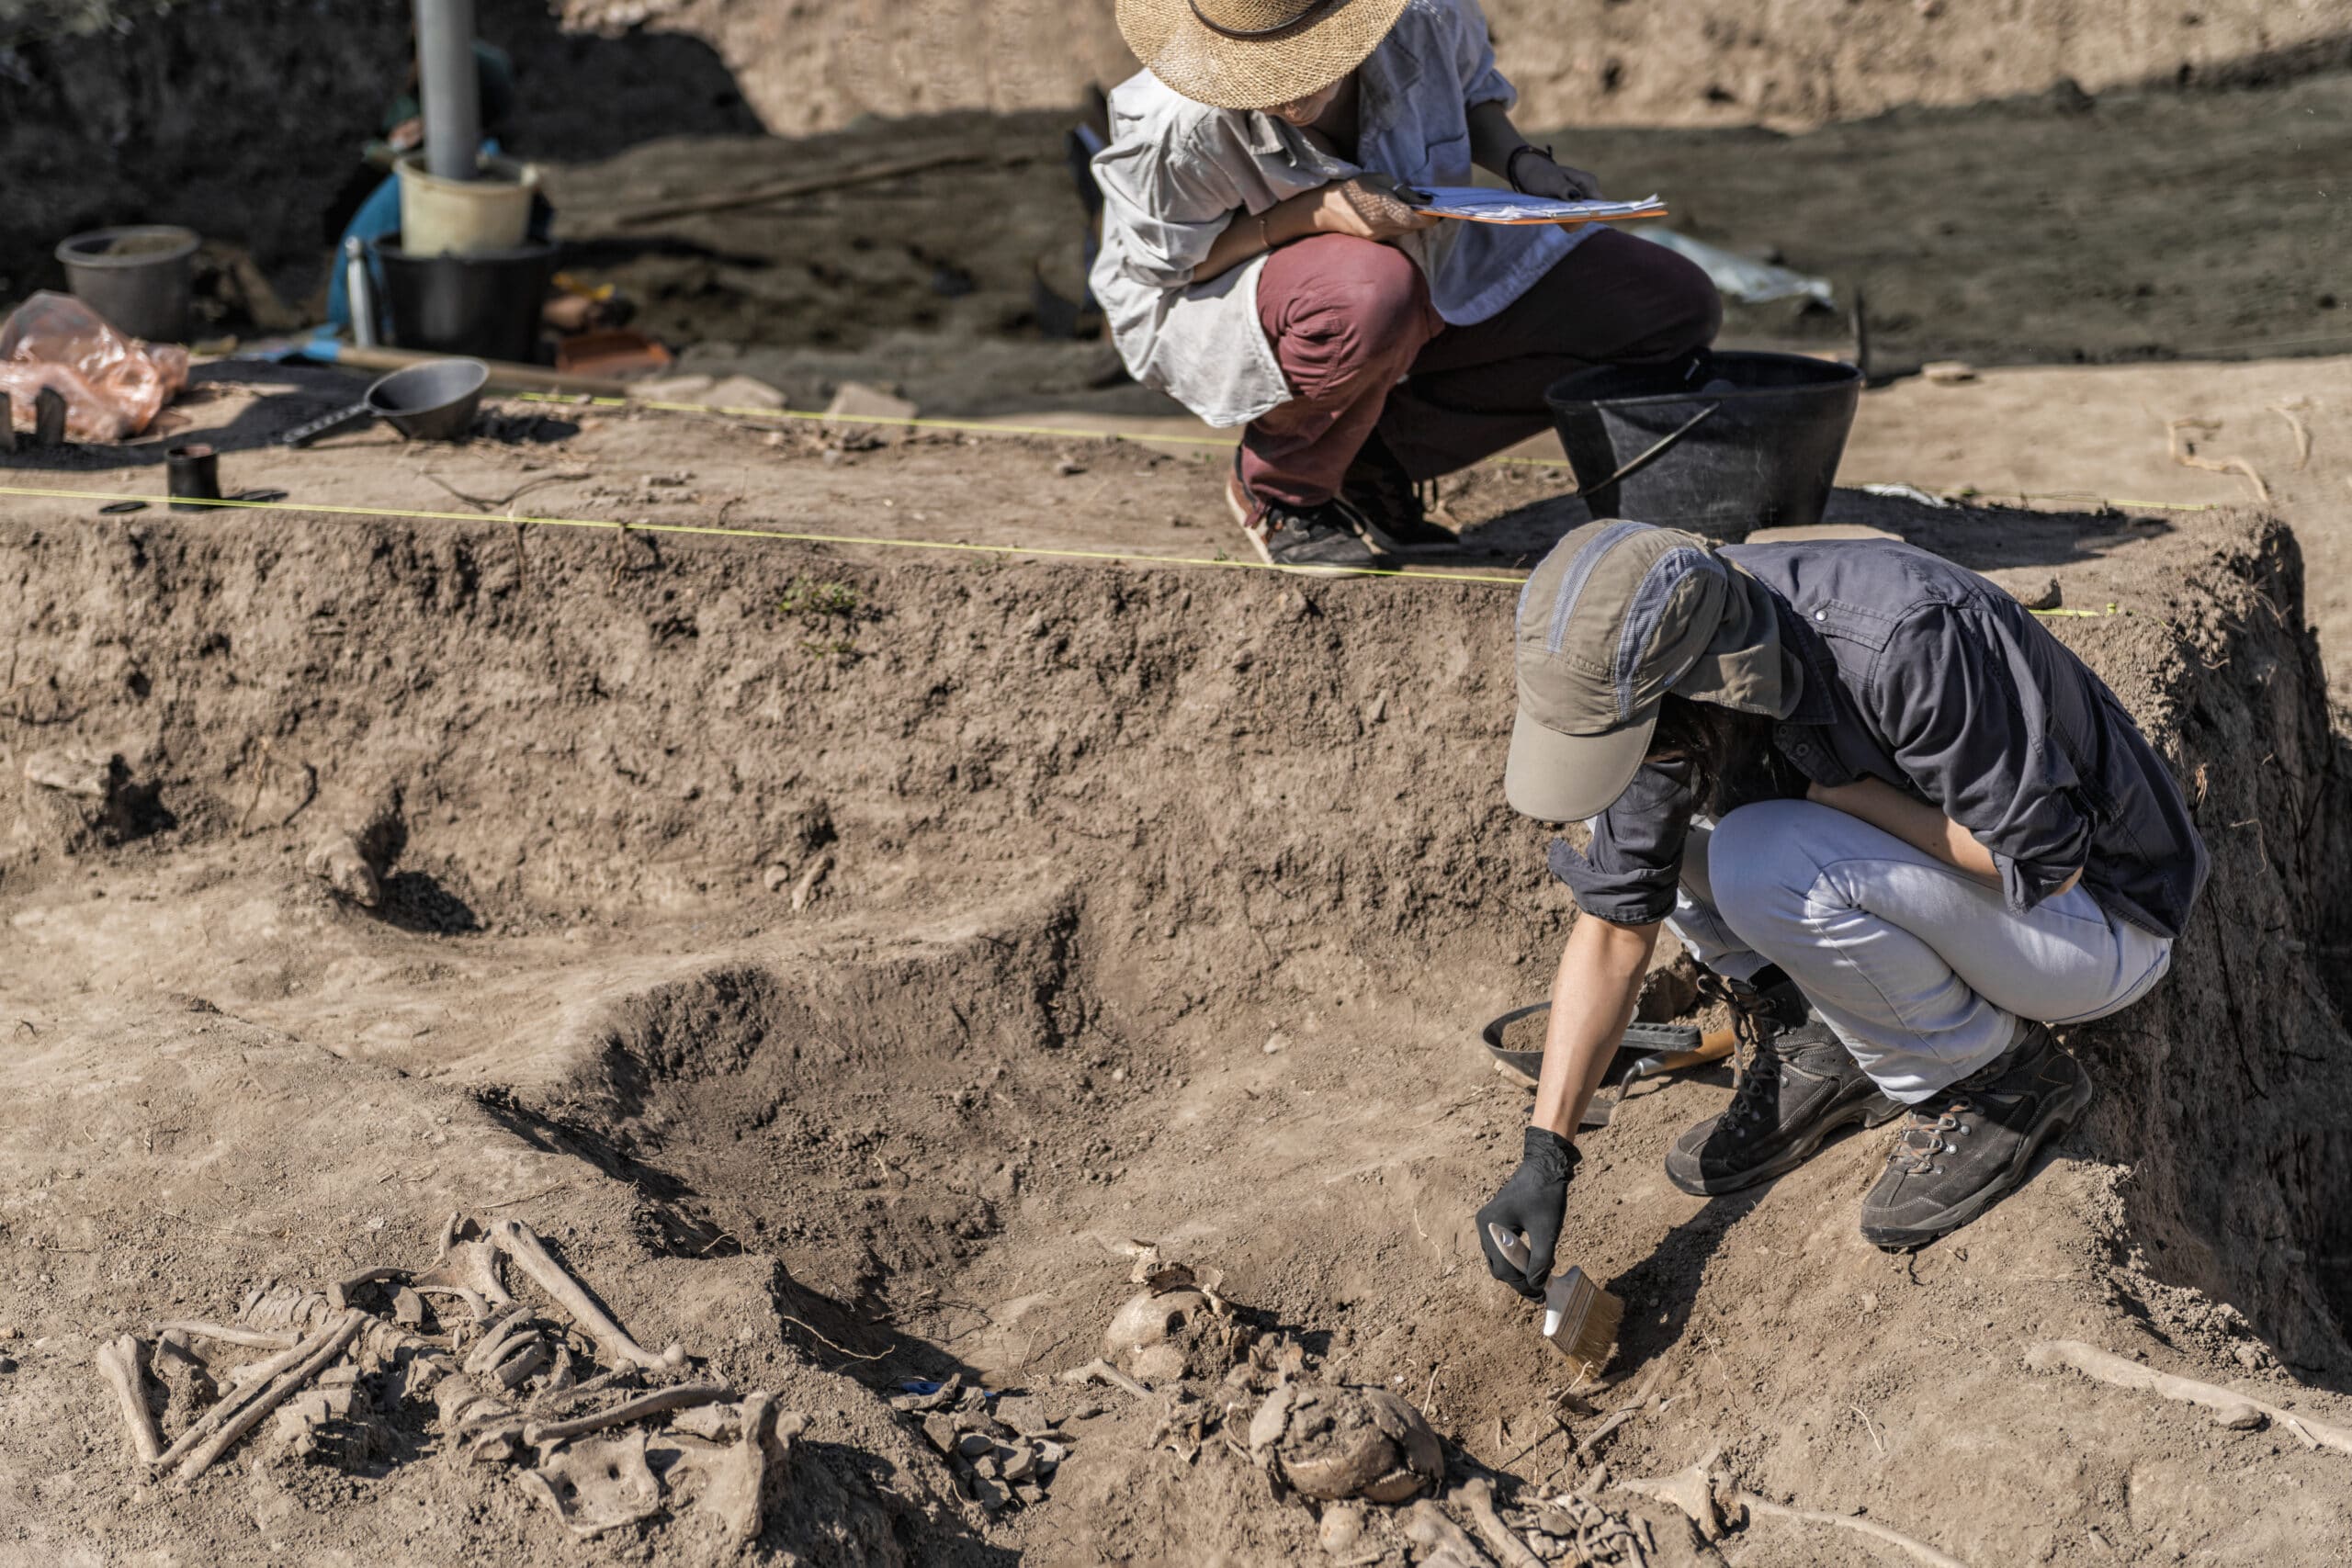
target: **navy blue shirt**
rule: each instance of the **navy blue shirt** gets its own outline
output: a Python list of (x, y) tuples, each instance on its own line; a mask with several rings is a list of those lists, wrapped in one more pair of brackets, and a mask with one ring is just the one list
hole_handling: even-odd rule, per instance
[[(1897, 542), (1839, 540), (1727, 547), (1721, 553), (1771, 589), (1779, 601), (1783, 642), (1802, 661), (1804, 686), (1794, 709), (1771, 730), (1772, 766), (1752, 771), (1749, 798), (1803, 796), (1808, 780), (1828, 787), (1874, 776), (1941, 810), (1992, 852), (2011, 913), (2030, 911), (2079, 869), (2084, 888), (2109, 912), (2163, 937), (2178, 937), (2209, 872), (2208, 855), (2172, 774), (2106, 685), (2015, 599), (1985, 580), (1928, 553)], [(1588, 851), (1555, 842), (1550, 863), (1587, 913), (1618, 924), (1649, 924), (1671, 913), (1690, 819), (1698, 807), (1687, 764), (1645, 761), (1623, 795), (1594, 821)]]

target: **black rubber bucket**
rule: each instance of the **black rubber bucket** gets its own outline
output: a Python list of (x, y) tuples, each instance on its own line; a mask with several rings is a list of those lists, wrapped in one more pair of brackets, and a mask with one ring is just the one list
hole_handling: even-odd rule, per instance
[(1735, 541), (1757, 528), (1815, 525), (1822, 516), (1858, 406), (1863, 375), (1852, 365), (1778, 353), (1709, 352), (1669, 366), (1594, 367), (1565, 378), (1546, 393), (1556, 431), (1592, 517), (1624, 517)]
[(400, 248), (396, 235), (379, 242), (374, 249), (381, 266), (392, 343), (402, 348), (522, 363), (537, 360), (541, 311), (554, 267), (556, 245), (538, 243), (471, 254), (412, 255)]

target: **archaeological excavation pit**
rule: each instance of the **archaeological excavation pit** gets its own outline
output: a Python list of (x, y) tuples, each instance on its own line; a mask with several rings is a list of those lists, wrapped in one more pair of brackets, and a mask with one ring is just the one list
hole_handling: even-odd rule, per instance
[[(683, 1377), (726, 1383), (734, 1439), (752, 1393), (795, 1420), (752, 1551), (818, 1562), (1273, 1562), (1413, 1548), (1421, 1438), (1369, 1390), (1425, 1417), (1447, 1474), (1496, 1477), (1513, 1525), (1647, 1541), (1647, 1562), (1713, 1561), (1673, 1503), (1606, 1486), (1533, 1520), (1536, 1492), (1591, 1476), (1671, 1477), (1711, 1451), (1745, 1492), (1783, 1506), (1868, 1517), (1972, 1563), (2064, 1559), (2093, 1529), (2129, 1557), (2219, 1551), (2218, 1517), (2267, 1551), (2317, 1551), (2344, 1455), (2179, 1417), (2177, 1405), (2025, 1361), (2040, 1341), (2112, 1342), (2324, 1422), (2352, 1375), (2339, 1105), (2351, 1062), (2337, 1000), (2347, 780), (2289, 532), (2249, 513), (2131, 520), (1838, 497), (1839, 519), (1904, 535), (2020, 589), (2056, 576), (2068, 604), (2119, 608), (2059, 623), (2180, 770), (2216, 863), (2213, 890), (2162, 990), (2112, 1022), (2070, 1032), (2102, 1091), (2095, 1111), (2015, 1198), (1943, 1244), (1895, 1258), (1860, 1242), (1851, 1212), (1884, 1150), (1857, 1135), (1765, 1190), (1704, 1205), (1663, 1182), (1665, 1145), (1725, 1093), (1705, 1076), (1644, 1089), (1589, 1145), (1563, 1248), (1628, 1301), (1604, 1386), (1567, 1396), (1558, 1359), (1477, 1261), (1468, 1217), (1513, 1159), (1526, 1100), (1487, 1062), (1477, 1025), (1542, 994), (1570, 914), (1537, 829), (1509, 813), (1496, 785), (1510, 709), (1508, 588), (1478, 583), (1305, 583), (1229, 571), (920, 563), (748, 542), (569, 537), (505, 525), (9, 514), (0, 530), (11, 683), (6, 837), (7, 1252), (0, 1471), (17, 1551), (262, 1540), (311, 1561), (396, 1540), (413, 1561), (705, 1560), (729, 1539), (695, 1490), (575, 1550), (560, 1508), (457, 1449), (428, 1403), (387, 1417), (390, 1448), (345, 1464), (254, 1439), (185, 1491), (141, 1481), (90, 1345), (177, 1319), (223, 1319), (270, 1279), (314, 1292), (370, 1268), (426, 1269), (447, 1215), (526, 1223), (643, 1348), (684, 1347)], [(1739, 1562), (1878, 1562), (1843, 1530), (1757, 1515), (1725, 1545)], [(1252, 1432), (1272, 1388), (1317, 1386), (1315, 1434), (1286, 1407)], [(977, 468), (1049, 458), (1012, 444), (964, 455)]]

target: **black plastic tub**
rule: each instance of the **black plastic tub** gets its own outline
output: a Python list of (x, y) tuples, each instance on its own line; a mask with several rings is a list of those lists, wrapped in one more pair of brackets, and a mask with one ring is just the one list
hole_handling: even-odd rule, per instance
[(545, 243), (471, 254), (412, 255), (401, 249), (395, 235), (376, 243), (392, 344), (401, 348), (523, 363), (537, 361), (542, 307), (553, 271), (557, 246)]
[(1668, 366), (1593, 367), (1562, 379), (1546, 393), (1555, 428), (1592, 517), (1623, 518), (1680, 528), (1732, 542), (1758, 528), (1812, 525), (1821, 519), (1857, 409), (1863, 375), (1852, 365), (1791, 355), (1713, 351)]

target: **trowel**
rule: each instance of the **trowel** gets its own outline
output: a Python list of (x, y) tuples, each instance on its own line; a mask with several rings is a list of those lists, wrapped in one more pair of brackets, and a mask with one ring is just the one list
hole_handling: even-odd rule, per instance
[(1686, 1049), (1656, 1053), (1638, 1059), (1621, 1076), (1613, 1097), (1598, 1092), (1583, 1115), (1580, 1127), (1606, 1126), (1634, 1085), (1645, 1078), (1711, 1064), (1732, 1055), (1736, 1043), (1736, 1032), (1728, 1027), (1702, 1035), (1695, 1046)]
[[(1728, 1029), (1706, 1035), (1690, 1024), (1638, 1022), (1628, 1025), (1619, 1043), (1619, 1053), (1638, 1052), (1640, 1056), (1623, 1070), (1615, 1095), (1597, 1094), (1584, 1114), (1580, 1127), (1605, 1126), (1626, 1091), (1639, 1079), (1716, 1061), (1731, 1054), (1733, 1036)], [(1543, 1051), (1510, 1050), (1502, 1043), (1509, 1025), (1549, 1010), (1549, 1001), (1518, 1009), (1487, 1023), (1481, 1036), (1495, 1062), (1531, 1081), (1540, 1075)]]

